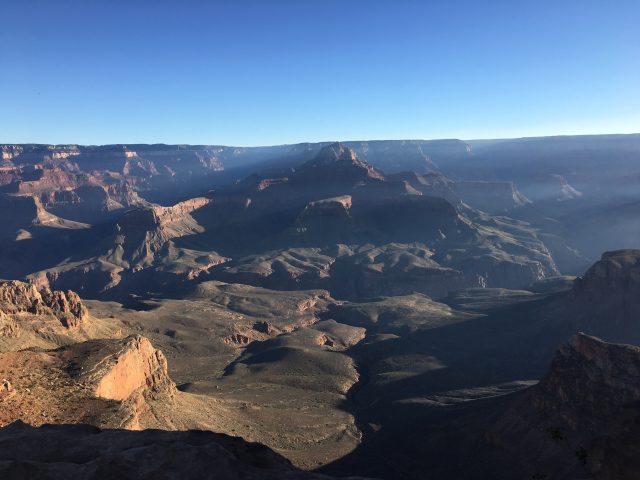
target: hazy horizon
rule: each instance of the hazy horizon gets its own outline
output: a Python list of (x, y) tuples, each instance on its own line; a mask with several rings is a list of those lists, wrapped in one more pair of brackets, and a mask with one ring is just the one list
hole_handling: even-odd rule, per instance
[(0, 141), (0, 145), (47, 145), (62, 146), (67, 145), (90, 146), (127, 145), (160, 145), (175, 146), (188, 145), (192, 146), (197, 145), (227, 147), (250, 148), (273, 147), (304, 144), (367, 142), (392, 142), (409, 141), (424, 142), (447, 141), (476, 142), (496, 142), (514, 140), (521, 140), (543, 138), (579, 137), (610, 136), (629, 136), (640, 135), (640, 131), (636, 132), (621, 132), (599, 133), (569, 134), (531, 135), (508, 137), (480, 138), (369, 138), (328, 139), (310, 141), (290, 142), (267, 144), (246, 144), (216, 143), (183, 143), (167, 141), (146, 141), (120, 142), (102, 143), (56, 142), (51, 143), (34, 141), (21, 142), (5, 141)]

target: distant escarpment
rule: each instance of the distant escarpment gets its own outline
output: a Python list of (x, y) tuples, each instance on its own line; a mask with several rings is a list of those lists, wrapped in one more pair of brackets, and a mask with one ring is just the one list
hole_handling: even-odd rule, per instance
[(129, 210), (120, 217), (111, 233), (90, 249), (86, 257), (28, 275), (30, 281), (38, 285), (60, 288), (75, 288), (85, 296), (118, 296), (124, 298), (129, 294), (145, 292), (151, 289), (176, 288), (182, 283), (191, 281), (227, 259), (212, 251), (201, 251), (179, 246), (176, 242), (183, 237), (205, 232), (191, 214), (207, 205), (211, 200), (204, 198), (194, 198), (169, 207), (154, 206)]
[(504, 213), (531, 203), (531, 201), (518, 191), (513, 182), (500, 182), (460, 181), (453, 184), (454, 190), (464, 202), (478, 209), (491, 213)]
[(37, 164), (4, 169), (4, 179), (0, 174), (0, 193), (9, 197), (34, 197), (50, 213), (69, 220), (92, 223), (112, 217), (113, 213), (132, 206), (141, 206), (149, 204), (138, 194), (136, 182), (122, 174), (102, 170), (83, 173), (76, 164), (66, 162), (51, 164)]
[(417, 291), (438, 297), (458, 288), (481, 286), (520, 287), (557, 273), (553, 259), (543, 243), (526, 224), (503, 217), (495, 218), (464, 205), (448, 180), (433, 175), (403, 174), (387, 176), (362, 160), (344, 144), (333, 144), (322, 149), (317, 156), (277, 179), (252, 177), (231, 187), (214, 192), (212, 202), (197, 213), (196, 217), (206, 230), (201, 239), (208, 239), (233, 260), (211, 273), (218, 278), (228, 281), (246, 281), (270, 288), (327, 288), (336, 296), (357, 297), (377, 296), (395, 284), (393, 294), (408, 294)]
[[(15, 265), (8, 254), (4, 265), (11, 278), (27, 278), (39, 286), (78, 290), (84, 297), (123, 299), (129, 294), (177, 294), (186, 285), (212, 279), (250, 284), (275, 289), (329, 289), (334, 296), (353, 299), (392, 293), (402, 295), (417, 292), (439, 298), (456, 289), (470, 287), (496, 287), (519, 288), (559, 272), (549, 251), (530, 224), (505, 217), (494, 217), (465, 203), (468, 195), (460, 195), (460, 184), (437, 173), (400, 173), (387, 175), (364, 159), (378, 155), (362, 143), (358, 147), (364, 158), (347, 144), (332, 143), (312, 152), (296, 153), (299, 163), (263, 174), (255, 174), (166, 207), (138, 201), (127, 195), (116, 202), (117, 192), (145, 192), (136, 169), (84, 174), (83, 162), (102, 150), (67, 147), (64, 159), (49, 158), (54, 150), (33, 146), (11, 155), (9, 162), (18, 168), (34, 156), (45, 155), (32, 180), (9, 183), (18, 186), (36, 207), (14, 220), (9, 241), (15, 253), (33, 261)], [(63, 211), (61, 201), (69, 206), (88, 203), (74, 198), (79, 191), (106, 188), (108, 177), (115, 191), (110, 214), (99, 224), (80, 224), (49, 213)], [(213, 168), (204, 154), (219, 155), (224, 150), (179, 148), (137, 149), (114, 147), (125, 162), (145, 164), (149, 175), (163, 175), (158, 163), (149, 164), (144, 155), (157, 155), (156, 161), (181, 153), (197, 156), (201, 168)], [(525, 202), (512, 184), (478, 184), (473, 189), (481, 197), (489, 191), (500, 197), (489, 210), (510, 210)], [(67, 190), (49, 191), (61, 182), (76, 182)], [(62, 227), (68, 230), (68, 235), (54, 237)], [(412, 150), (419, 144), (410, 142), (404, 146)], [(10, 218), (17, 209), (7, 209)]]
[[(37, 230), (42, 231), (48, 229), (54, 229), (60, 231), (88, 228), (88, 225), (58, 217), (54, 214), (46, 210), (41, 199), (37, 196), (25, 195), (16, 196), (0, 194), (0, 221), (3, 227), (0, 233), (0, 241), (10, 242), (30, 239)], [(7, 259), (11, 261), (16, 259)]]

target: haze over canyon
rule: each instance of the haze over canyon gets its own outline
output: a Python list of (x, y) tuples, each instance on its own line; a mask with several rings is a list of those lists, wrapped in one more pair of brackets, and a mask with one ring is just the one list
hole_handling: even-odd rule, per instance
[(3, 478), (162, 478), (603, 479), (632, 479), (640, 476), (640, 323), (640, 134), (481, 140), (405, 140), (310, 143), (250, 148), (204, 145), (0, 145), (0, 367), (0, 473)]

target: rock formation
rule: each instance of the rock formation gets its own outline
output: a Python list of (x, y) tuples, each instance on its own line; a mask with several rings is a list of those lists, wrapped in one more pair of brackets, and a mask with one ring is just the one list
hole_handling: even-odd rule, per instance
[[(460, 284), (444, 279), (439, 289), (408, 285), (397, 291), (403, 294), (414, 290), (437, 296), (445, 295), (452, 288), (481, 286), (520, 287), (557, 272), (554, 262), (534, 230), (505, 218), (495, 219), (464, 204), (456, 190), (456, 183), (439, 174), (398, 174), (387, 176), (359, 156), (348, 144), (332, 143), (314, 149), (292, 148), (300, 162), (273, 174), (258, 174), (171, 206), (153, 205), (143, 199), (157, 178), (179, 182), (194, 175), (195, 170), (166, 173), (189, 164), (213, 172), (217, 167), (204, 157), (230, 154), (231, 150), (212, 148), (112, 146), (108, 148), (24, 146), (6, 147), (5, 188), (14, 189), (10, 199), (37, 203), (23, 219), (12, 223), (7, 239), (22, 257), (39, 260), (15, 265), (8, 254), (3, 267), (11, 278), (27, 276), (33, 283), (58, 289), (76, 289), (85, 297), (123, 298), (130, 293), (163, 292), (210, 276), (227, 281), (241, 279), (228, 276), (247, 258), (266, 257), (277, 251), (314, 250), (329, 258), (317, 271), (313, 257), (277, 265), (279, 273), (260, 285), (272, 288), (330, 288), (332, 284), (341, 285), (341, 263), (358, 266), (360, 262), (340, 257), (371, 248), (382, 248), (391, 243), (410, 245), (432, 252), (429, 259), (436, 268), (431, 271), (464, 272)], [(356, 145), (364, 158), (385, 158), (393, 144)], [(363, 284), (384, 286), (394, 282), (388, 267)], [(52, 227), (87, 231), (53, 241), (49, 232)], [(119, 162), (98, 169), (95, 160), (100, 155), (113, 155)], [(418, 157), (426, 159), (422, 142), (407, 142), (401, 148), (418, 152)], [(75, 224), (66, 218), (84, 219), (82, 211), (106, 224)], [(360, 287), (344, 295), (376, 296), (375, 288)], [(38, 235), (37, 241), (15, 245), (17, 239), (28, 239)], [(312, 264), (309, 276), (294, 272)], [(232, 259), (229, 269), (215, 267)], [(109, 214), (88, 214), (92, 208)]]
[(383, 180), (383, 175), (368, 163), (359, 159), (354, 151), (341, 143), (335, 143), (321, 149), (315, 158), (301, 165), (297, 170), (298, 179), (316, 181), (328, 179), (339, 182), (352, 182), (365, 179), (365, 178)]
[(576, 279), (566, 306), (571, 311), (573, 323), (580, 329), (609, 341), (640, 343), (640, 325), (637, 321), (640, 310), (640, 250), (621, 250), (603, 253), (601, 260), (597, 262), (580, 278)]
[(0, 417), (0, 424), (6, 424), (18, 418), (33, 424), (40, 424), (53, 419), (60, 423), (69, 422), (90, 422), (101, 426), (138, 429), (144, 427), (144, 415), (150, 414), (153, 409), (154, 402), (170, 403), (175, 391), (175, 385), (168, 376), (166, 359), (163, 354), (152, 346), (148, 339), (136, 335), (121, 339), (102, 339), (77, 343), (57, 350), (8, 352), (0, 354), (0, 365), (14, 393), (10, 398), (5, 399)]
[(640, 347), (607, 343), (594, 337), (581, 333), (571, 338), (570, 342), (559, 350), (552, 364), (550, 371), (531, 392), (533, 405), (538, 410), (551, 416), (560, 415), (563, 422), (573, 429), (582, 429), (595, 432), (607, 418), (618, 415), (622, 409), (640, 400)]
[(0, 240), (12, 240), (17, 241), (31, 237), (35, 231), (45, 229), (71, 230), (88, 228), (87, 224), (72, 221), (61, 218), (47, 211), (44, 207), (42, 202), (38, 196), (25, 195), (17, 196), (0, 194), (0, 222), (2, 222), (3, 227), (0, 233)]
[(175, 241), (183, 237), (204, 232), (203, 228), (190, 214), (207, 205), (211, 200), (204, 198), (194, 198), (169, 207), (154, 206), (129, 210), (120, 217), (110, 234), (93, 247), (89, 258), (64, 264), (28, 275), (31, 282), (44, 286), (58, 288), (78, 288), (84, 296), (109, 295), (123, 298), (132, 293), (146, 292), (151, 289), (175, 288), (175, 284), (191, 281), (227, 259), (212, 251), (200, 251), (177, 246)]
[(618, 250), (620, 251), (605, 252), (600, 261), (594, 264), (575, 285), (574, 291), (576, 296), (593, 297), (593, 296), (606, 297), (622, 295), (631, 297), (636, 296), (640, 293), (640, 250)]
[(90, 389), (94, 397), (122, 402), (121, 411), (127, 416), (120, 420), (122, 426), (128, 428), (141, 428), (141, 418), (149, 409), (148, 402), (159, 401), (168, 402), (175, 393), (175, 385), (168, 375), (167, 362), (161, 351), (154, 348), (148, 339), (137, 335), (120, 340), (98, 340), (76, 344), (69, 348), (64, 356), (72, 361), (70, 366), (74, 379)]
[(204, 231), (202, 227), (191, 217), (190, 213), (208, 204), (210, 200), (203, 198), (195, 198), (169, 207), (161, 207), (157, 206), (141, 209), (136, 209), (126, 212), (119, 220), (116, 226), (114, 244), (106, 255), (108, 260), (115, 264), (137, 268), (145, 267), (153, 263), (155, 254), (171, 239)]
[(76, 345), (69, 350), (73, 352), (74, 363), (82, 366), (79, 375), (81, 381), (94, 385), (94, 393), (97, 397), (121, 401), (125, 400), (141, 391), (149, 395), (165, 394), (172, 395), (176, 387), (167, 375), (167, 362), (163, 354), (152, 346), (148, 339), (135, 335), (122, 340), (86, 342)]
[[(337, 296), (376, 296), (406, 273), (424, 270), (424, 262), (412, 253), (412, 249), (424, 251), (429, 264), (429, 281), (420, 283), (422, 273), (417, 276), (406, 275), (400, 282), (407, 285), (393, 291), (402, 294), (420, 291), (429, 295), (441, 296), (456, 288), (479, 286), (523, 286), (557, 272), (548, 250), (525, 223), (504, 218), (496, 219), (464, 205), (447, 181), (436, 175), (396, 175), (387, 177), (362, 160), (344, 144), (336, 143), (323, 148), (316, 157), (299, 166), (277, 182), (270, 179), (265, 183), (259, 175), (213, 194), (214, 201), (203, 209), (198, 217), (205, 230), (218, 233), (213, 241), (235, 259), (226, 266), (213, 271), (213, 276), (228, 281), (239, 281), (276, 288), (328, 288)], [(394, 250), (396, 259), (403, 257), (401, 270), (370, 266), (355, 254), (370, 256), (378, 250)], [(267, 263), (278, 267), (267, 274), (257, 274)], [(359, 286), (349, 286), (355, 277), (371, 277), (358, 282)], [(317, 268), (318, 252), (324, 257), (321, 270)], [(285, 252), (294, 258), (275, 262)], [(448, 273), (438, 280), (438, 273)]]
[(558, 351), (548, 374), (536, 385), (523, 393), (495, 426), (496, 442), (523, 465), (523, 475), (536, 475), (540, 478), (556, 479), (571, 478), (592, 478), (600, 480), (638, 478), (640, 470), (636, 455), (639, 450), (640, 418), (637, 407), (640, 397), (640, 347), (607, 343), (580, 332)]
[(0, 281), (0, 312), (6, 321), (12, 321), (20, 327), (20, 323), (27, 322), (37, 317), (44, 318), (55, 318), (61, 326), (70, 329), (79, 327), (88, 317), (88, 312), (77, 294), (72, 291), (52, 291), (46, 288), (39, 290), (34, 285), (17, 281)]

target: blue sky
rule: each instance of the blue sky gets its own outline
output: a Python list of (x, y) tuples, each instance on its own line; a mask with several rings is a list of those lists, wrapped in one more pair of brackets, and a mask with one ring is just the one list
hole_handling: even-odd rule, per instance
[(0, 59), (4, 68), (0, 80), (0, 142), (82, 143), (87, 144), (150, 142), (260, 145), (325, 140), (415, 138), (484, 138), (583, 133), (640, 132), (640, 3), (636, 0), (441, 1), (273, 0), (197, 1), (89, 0), (1, 0), (0, 5)]

